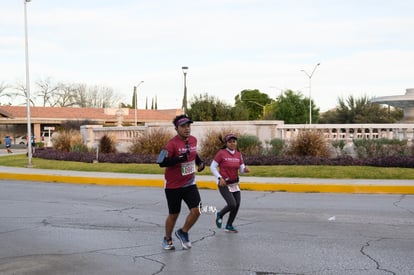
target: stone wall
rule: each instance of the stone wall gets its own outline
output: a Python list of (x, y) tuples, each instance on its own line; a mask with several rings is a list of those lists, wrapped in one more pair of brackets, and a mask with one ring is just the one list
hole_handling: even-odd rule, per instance
[[(205, 134), (212, 130), (226, 130), (238, 132), (243, 135), (251, 135), (256, 136), (264, 143), (274, 138), (281, 138), (282, 132), (279, 130), (284, 121), (278, 121), (260, 120), (258, 121), (228, 121), (206, 122), (194, 122), (191, 127), (193, 135), (200, 141), (204, 138)], [(146, 123), (145, 126), (117, 127), (103, 127), (99, 125), (86, 125), (81, 127), (81, 134), (86, 145), (91, 148), (95, 148), (99, 142), (100, 138), (105, 134), (114, 137), (117, 142), (117, 148), (120, 152), (127, 151), (128, 146), (130, 146), (133, 138), (139, 135), (139, 133), (152, 128), (158, 128), (160, 127), (168, 129), (174, 134), (176, 133), (173, 124), (170, 122), (155, 122), (153, 123)]]
[[(192, 134), (201, 142), (209, 131), (214, 130), (221, 131), (225, 130), (238, 132), (242, 135), (250, 135), (257, 136), (264, 145), (272, 139), (277, 138), (285, 140), (289, 140), (294, 138), (302, 131), (311, 129), (323, 132), (327, 140), (344, 140), (348, 143), (355, 139), (359, 139), (363, 138), (372, 139), (382, 138), (406, 140), (410, 142), (414, 139), (414, 124), (311, 124), (284, 124), (283, 121), (271, 120), (259, 120), (255, 121), (226, 121), (204, 122), (194, 122), (192, 125)], [(134, 137), (149, 129), (162, 127), (169, 130), (175, 134), (175, 129), (171, 122), (159, 122), (155, 123), (147, 123), (143, 126), (119, 127), (103, 127), (99, 125), (88, 125), (80, 127), (84, 142), (88, 147), (93, 148), (97, 146), (101, 137), (106, 134), (115, 137), (118, 151), (123, 152), (127, 151)]]

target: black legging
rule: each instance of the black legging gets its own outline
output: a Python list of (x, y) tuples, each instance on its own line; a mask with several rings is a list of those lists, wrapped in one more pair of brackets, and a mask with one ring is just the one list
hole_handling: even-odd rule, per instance
[(227, 226), (232, 226), (238, 212), (240, 204), (241, 198), (241, 193), (240, 191), (234, 192), (230, 192), (227, 186), (219, 186), (219, 190), (220, 192), (227, 204), (220, 212), (221, 219), (228, 212), (230, 212), (229, 217), (227, 221)]

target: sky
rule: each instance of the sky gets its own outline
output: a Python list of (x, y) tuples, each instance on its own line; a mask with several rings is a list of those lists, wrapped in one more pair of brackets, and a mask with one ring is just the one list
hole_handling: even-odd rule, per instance
[[(257, 89), (275, 99), (283, 90), (290, 89), (311, 98), (321, 112), (336, 107), (339, 98), (366, 96), (370, 98), (375, 97), (405, 94), (407, 88), (414, 88), (414, 0), (223, 0), (73, 0), (69, 1), (33, 0), (27, 4), (29, 67), (32, 94), (36, 92), (35, 82), (49, 78), (56, 82), (81, 83), (110, 87), (121, 101), (130, 104), (132, 99), (133, 87), (144, 81), (138, 88), (138, 108), (145, 108), (145, 101), (156, 97), (158, 109), (181, 108), (184, 89), (184, 77), (181, 66), (189, 66), (186, 79), (189, 102), (194, 96), (208, 94), (234, 107), (234, 96), (246, 89)], [(7, 84), (25, 83), (25, 55), (24, 0), (0, 0), (0, 83)], [(24, 104), (25, 99), (14, 99), (13, 105)]]

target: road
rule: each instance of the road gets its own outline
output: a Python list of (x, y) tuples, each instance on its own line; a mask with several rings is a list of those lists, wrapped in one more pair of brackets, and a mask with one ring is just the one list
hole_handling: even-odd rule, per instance
[[(237, 234), (230, 234), (216, 228), (213, 223), (214, 209), (223, 206), (223, 200), (216, 190), (200, 190), (204, 207), (200, 219), (190, 232), (193, 248), (183, 251), (175, 238), (176, 251), (164, 251), (161, 247), (165, 219), (167, 211), (163, 190), (159, 188), (90, 185), (0, 180), (0, 274), (89, 274), (253, 274), (414, 274), (414, 195), (302, 193), (242, 191), (242, 205), (235, 225), (241, 231)], [(178, 225), (182, 224), (184, 215), (180, 215)], [(188, 213), (187, 209), (183, 206), (183, 214)]]

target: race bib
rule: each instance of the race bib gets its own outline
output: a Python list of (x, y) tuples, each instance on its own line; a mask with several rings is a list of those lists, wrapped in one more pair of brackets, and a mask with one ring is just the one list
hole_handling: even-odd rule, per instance
[(185, 162), (181, 164), (181, 173), (183, 176), (195, 173), (195, 161), (191, 161), (189, 162)]
[(231, 184), (227, 184), (227, 186), (230, 192), (235, 192), (240, 191), (240, 188), (238, 183), (235, 183)]

